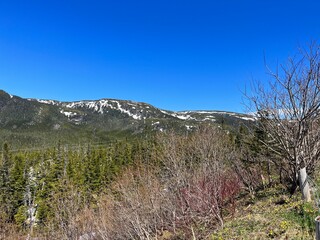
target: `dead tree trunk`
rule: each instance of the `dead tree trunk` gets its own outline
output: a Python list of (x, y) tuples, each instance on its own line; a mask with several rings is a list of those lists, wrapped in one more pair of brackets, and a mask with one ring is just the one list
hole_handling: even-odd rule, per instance
[(320, 240), (320, 217), (318, 216), (317, 218), (316, 216), (315, 223), (316, 236), (316, 240)]
[(305, 167), (299, 170), (299, 182), (300, 188), (302, 195), (302, 199), (307, 202), (310, 202), (311, 200), (310, 188), (307, 180), (307, 176), (306, 167)]

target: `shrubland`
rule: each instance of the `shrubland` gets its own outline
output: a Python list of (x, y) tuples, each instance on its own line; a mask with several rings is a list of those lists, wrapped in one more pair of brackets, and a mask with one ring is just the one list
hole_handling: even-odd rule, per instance
[[(285, 189), (286, 179), (282, 178), (280, 168), (273, 162), (277, 157), (256, 140), (265, 135), (256, 129), (251, 135), (245, 126), (241, 126), (237, 131), (233, 132), (214, 125), (203, 125), (191, 132), (185, 133), (166, 132), (135, 141), (121, 141), (98, 147), (88, 145), (71, 148), (58, 143), (57, 147), (35, 151), (12, 152), (6, 143), (3, 148), (1, 161), (0, 196), (0, 206), (1, 212), (0, 239), (172, 239), (245, 239), (249, 232), (263, 232), (260, 239), (291, 235), (290, 226), (301, 226), (298, 231), (312, 233), (312, 223), (302, 227), (306, 216), (312, 218), (316, 211), (310, 204), (308, 213), (304, 204), (298, 201), (299, 193), (291, 194)], [(270, 222), (278, 223), (272, 216), (279, 218), (280, 230)]]

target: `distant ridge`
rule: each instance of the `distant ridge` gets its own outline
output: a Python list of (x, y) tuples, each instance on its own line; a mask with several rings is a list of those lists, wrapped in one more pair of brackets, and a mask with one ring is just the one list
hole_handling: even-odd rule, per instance
[(88, 100), (69, 102), (62, 102), (55, 100), (31, 99), (33, 98), (26, 99), (12, 95), (0, 89), (0, 135), (2, 142), (6, 141), (16, 145), (49, 145), (61, 140), (66, 143), (72, 143), (92, 141), (106, 141), (124, 138), (142, 136), (148, 132), (165, 131), (171, 129), (178, 131), (190, 131), (195, 127), (203, 123), (216, 124), (224, 124), (230, 127), (234, 127), (255, 121), (254, 117), (249, 115), (224, 111), (203, 110), (191, 111), (172, 111), (157, 108), (147, 103), (104, 98), (99, 100)]

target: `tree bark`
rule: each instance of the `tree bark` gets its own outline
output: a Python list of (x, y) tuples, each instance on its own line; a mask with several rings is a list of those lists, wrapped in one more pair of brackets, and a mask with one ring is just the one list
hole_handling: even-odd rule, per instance
[(310, 188), (307, 180), (307, 176), (306, 167), (305, 167), (299, 170), (299, 182), (300, 188), (302, 195), (302, 199), (306, 202), (310, 202), (311, 200)]
[(318, 216), (317, 218), (316, 216), (315, 223), (316, 236), (316, 240), (320, 240), (320, 217)]

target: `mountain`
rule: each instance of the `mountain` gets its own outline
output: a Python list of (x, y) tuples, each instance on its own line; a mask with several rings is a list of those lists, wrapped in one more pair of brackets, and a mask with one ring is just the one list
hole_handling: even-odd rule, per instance
[(209, 123), (223, 125), (230, 127), (236, 127), (240, 124), (249, 124), (255, 120), (252, 116), (243, 114), (223, 111), (184, 111), (176, 112), (167, 110), (163, 110), (146, 103), (112, 99), (104, 99), (88, 101), (62, 102), (53, 100), (31, 99), (26, 99), (8, 94), (4, 91), (0, 90), (0, 143), (7, 142), (16, 147), (26, 146), (31, 147), (46, 146), (60, 141), (64, 143), (74, 144), (90, 142), (102, 142), (113, 141), (120, 138), (128, 138), (142, 136), (147, 133), (172, 129), (179, 131), (190, 131), (195, 127), (202, 123)]

